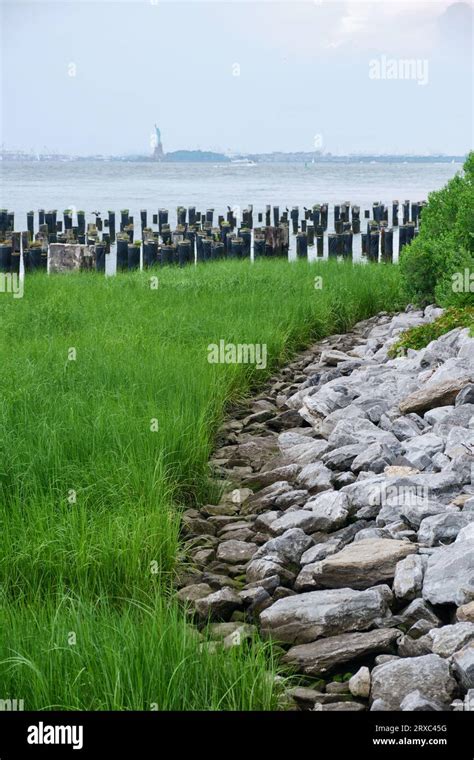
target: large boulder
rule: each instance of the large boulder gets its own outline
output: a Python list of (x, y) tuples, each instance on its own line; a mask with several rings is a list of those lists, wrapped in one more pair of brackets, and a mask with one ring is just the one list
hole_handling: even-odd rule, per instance
[(421, 523), (418, 533), (418, 539), (419, 543), (431, 546), (441, 544), (449, 544), (455, 540), (462, 528), (468, 525), (474, 519), (474, 515), (466, 515), (461, 512), (452, 509), (444, 513), (424, 518)]
[(367, 632), (346, 633), (291, 647), (283, 658), (283, 662), (296, 667), (299, 671), (311, 676), (321, 676), (342, 665), (362, 658), (379, 654), (392, 652), (396, 641), (401, 635), (397, 629), (379, 629)]
[(417, 552), (417, 546), (407, 541), (401, 541), (393, 539), (367, 538), (350, 544), (338, 552), (317, 563), (314, 569), (314, 578), (318, 588), (337, 588), (348, 587), (356, 589), (365, 589), (377, 583), (388, 581), (394, 577), (397, 563), (409, 555)]
[(463, 622), (444, 626), (430, 630), (430, 634), (432, 641), (432, 651), (442, 657), (449, 657), (468, 643), (474, 640), (474, 624), (469, 622)]
[(274, 575), (289, 579), (298, 565), (301, 556), (314, 542), (299, 528), (292, 528), (262, 545), (253, 556), (246, 569), (247, 582), (256, 582)]
[(448, 379), (438, 383), (434, 382), (425, 385), (420, 389), (410, 394), (399, 403), (399, 409), (404, 415), (413, 412), (421, 413), (430, 409), (441, 406), (454, 404), (456, 398), (460, 391), (467, 385), (472, 382), (474, 378), (464, 374), (462, 377)]
[(258, 548), (256, 544), (239, 540), (230, 539), (221, 542), (218, 547), (216, 556), (218, 560), (231, 564), (247, 563), (254, 555)]
[(429, 558), (423, 582), (423, 598), (433, 604), (454, 604), (458, 606), (466, 604), (474, 600), (474, 540), (461, 541), (457, 540), (454, 544), (444, 547), (437, 548)]
[(435, 654), (429, 654), (419, 657), (401, 658), (375, 667), (371, 672), (372, 680), (371, 697), (373, 701), (380, 699), (386, 704), (388, 710), (400, 710), (402, 702), (408, 694), (419, 689), (424, 697), (430, 699), (447, 707), (456, 691), (457, 685), (450, 673), (449, 662)]
[(262, 612), (260, 618), (262, 633), (283, 642), (294, 643), (306, 643), (324, 636), (337, 635), (344, 632), (366, 630), (375, 622), (390, 616), (388, 607), (393, 595), (387, 585), (382, 585), (362, 591), (345, 588), (309, 592), (281, 599)]
[(367, 419), (341, 419), (329, 436), (328, 440), (329, 448), (333, 449), (356, 444), (362, 444), (366, 446), (373, 443), (385, 444), (389, 446), (397, 447), (399, 443), (397, 438), (391, 432), (383, 430)]
[(310, 510), (315, 520), (315, 530), (330, 532), (342, 527), (345, 523), (349, 515), (350, 509), (348, 496), (340, 492), (330, 490), (311, 498), (305, 505), (305, 510)]

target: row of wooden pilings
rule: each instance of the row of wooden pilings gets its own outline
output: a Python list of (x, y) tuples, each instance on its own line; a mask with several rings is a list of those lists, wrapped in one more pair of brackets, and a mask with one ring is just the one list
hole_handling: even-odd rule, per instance
[(0, 271), (19, 272), (22, 254), (26, 272), (46, 268), (49, 243), (77, 243), (95, 246), (96, 269), (105, 270), (106, 255), (116, 243), (117, 271), (139, 268), (143, 249), (143, 266), (147, 268), (156, 265), (180, 265), (226, 258), (250, 258), (253, 244), (253, 257), (288, 257), (290, 245), (290, 229), (296, 240), (296, 254), (298, 258), (307, 257), (309, 248), (316, 247), (316, 257), (324, 257), (324, 236), (326, 232), (328, 257), (352, 258), (354, 236), (361, 234), (361, 252), (370, 262), (393, 261), (393, 229), (398, 228), (399, 253), (417, 234), (420, 217), (425, 202), (403, 202), (399, 224), (399, 201), (393, 201), (391, 211), (392, 226), (389, 228), (389, 206), (374, 201), (372, 209), (365, 210), (366, 232), (361, 232), (361, 208), (348, 202), (334, 205), (334, 231), (328, 233), (329, 203), (316, 204), (301, 211), (297, 206), (281, 211), (279, 207), (267, 205), (265, 211), (258, 212), (255, 227), (253, 205), (243, 209), (240, 228), (234, 211), (229, 207), (226, 215), (219, 215), (215, 226), (213, 208), (200, 213), (195, 207), (177, 207), (176, 227), (171, 229), (168, 209), (160, 209), (152, 215), (150, 227), (147, 210), (140, 210), (140, 237), (136, 241), (136, 225), (128, 210), (121, 210), (118, 231), (116, 213), (110, 210), (104, 219), (97, 211), (93, 223), (86, 223), (86, 212), (66, 209), (61, 220), (56, 211), (39, 210), (37, 228), (35, 232), (35, 211), (27, 212), (27, 231), (14, 232), (14, 213), (4, 209), (0, 211)]

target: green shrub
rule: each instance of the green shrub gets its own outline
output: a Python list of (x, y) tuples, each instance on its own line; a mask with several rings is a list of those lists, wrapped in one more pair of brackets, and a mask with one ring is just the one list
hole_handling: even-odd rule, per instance
[(389, 356), (393, 357), (397, 356), (404, 355), (408, 349), (418, 350), (425, 347), (432, 341), (438, 338), (442, 335), (458, 327), (469, 327), (474, 328), (474, 307), (457, 308), (451, 307), (439, 318), (428, 324), (418, 326), (404, 332), (401, 338), (393, 345), (389, 351)]
[(408, 247), (401, 253), (400, 265), (408, 296), (421, 305), (436, 302), (444, 306), (458, 306), (467, 305), (474, 302), (474, 277), (470, 278), (474, 271), (474, 151), (468, 157), (464, 165), (464, 173), (455, 175), (444, 188), (429, 195), (428, 205), (423, 209), (420, 226), (420, 233)]

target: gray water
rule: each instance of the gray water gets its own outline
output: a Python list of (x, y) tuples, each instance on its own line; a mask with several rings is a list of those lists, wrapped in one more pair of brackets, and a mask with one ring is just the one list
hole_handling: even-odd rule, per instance
[[(380, 201), (390, 206), (393, 199), (418, 201), (427, 199), (429, 192), (441, 188), (463, 165), (459, 163), (371, 163), (259, 164), (252, 166), (225, 164), (171, 164), (103, 161), (59, 162), (32, 161), (28, 162), (1, 162), (0, 167), (0, 206), (15, 211), (15, 229), (26, 229), (26, 214), (28, 210), (58, 209), (58, 219), (66, 208), (86, 211), (88, 221), (94, 221), (93, 211), (101, 211), (104, 217), (109, 210), (129, 209), (138, 230), (140, 209), (148, 209), (148, 222), (151, 226), (151, 214), (162, 208), (169, 208), (171, 225), (176, 224), (176, 206), (195, 206), (198, 211), (215, 208), (214, 220), (231, 206), (239, 221), (241, 209), (253, 203), (255, 226), (259, 210), (264, 212), (266, 204), (279, 205), (280, 211), (298, 205), (302, 216), (303, 207), (326, 202), (330, 204), (328, 232), (333, 230), (333, 204), (348, 201), (361, 207), (361, 229), (365, 231), (364, 210), (371, 208), (374, 201)], [(354, 237), (354, 259), (360, 256), (360, 234)], [(396, 231), (394, 237), (394, 253), (399, 249)], [(111, 260), (107, 268), (110, 273), (115, 269)], [(310, 258), (316, 255), (310, 248)]]

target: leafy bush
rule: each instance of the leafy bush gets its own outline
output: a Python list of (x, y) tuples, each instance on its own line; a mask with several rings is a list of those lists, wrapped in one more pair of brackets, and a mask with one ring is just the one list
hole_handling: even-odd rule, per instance
[(430, 194), (428, 205), (423, 209), (420, 226), (420, 233), (401, 254), (400, 265), (406, 289), (410, 298), (423, 305), (434, 301), (444, 306), (463, 306), (474, 302), (474, 152), (471, 152), (465, 162), (463, 174), (459, 173), (440, 190)]

